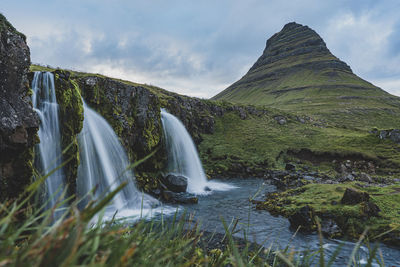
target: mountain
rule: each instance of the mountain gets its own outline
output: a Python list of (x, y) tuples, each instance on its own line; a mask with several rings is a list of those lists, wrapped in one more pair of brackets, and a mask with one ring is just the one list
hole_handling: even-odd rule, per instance
[[(390, 94), (355, 75), (347, 64), (336, 57), (330, 52), (322, 38), (311, 28), (293, 22), (285, 25), (281, 31), (275, 34), (267, 41), (265, 50), (261, 56), (245, 75), (239, 80), (217, 95), (212, 98), (216, 100), (225, 100), (236, 103), (272, 106), (282, 110), (306, 113), (316, 115), (336, 121), (344, 121), (354, 125), (351, 116), (355, 114), (370, 115), (379, 119), (373, 121), (371, 125), (377, 126), (381, 125), (382, 119), (400, 111), (400, 99)], [(371, 120), (362, 120), (356, 126), (363, 126)], [(383, 127), (390, 127), (386, 123)]]

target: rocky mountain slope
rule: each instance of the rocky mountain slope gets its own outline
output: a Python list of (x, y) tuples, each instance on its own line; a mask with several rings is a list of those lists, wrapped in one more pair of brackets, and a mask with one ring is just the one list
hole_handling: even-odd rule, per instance
[(393, 96), (379, 88), (355, 75), (347, 64), (336, 57), (330, 52), (322, 38), (313, 30), (308, 27), (293, 22), (285, 25), (281, 31), (275, 34), (268, 40), (263, 54), (242, 78), (217, 95), (212, 99), (231, 101), (235, 103), (266, 105), (287, 111), (311, 114), (334, 121), (362, 128), (366, 126), (392, 127), (393, 119), (399, 126), (399, 120), (392, 115), (400, 111), (400, 98)]
[(4, 16), (0, 14), (0, 202), (6, 197), (17, 197), (31, 181), (32, 176), (33, 146), (37, 141), (38, 119), (30, 103), (30, 93), (27, 75), (30, 65), (30, 52), (24, 35), (20, 33), (8, 22)]

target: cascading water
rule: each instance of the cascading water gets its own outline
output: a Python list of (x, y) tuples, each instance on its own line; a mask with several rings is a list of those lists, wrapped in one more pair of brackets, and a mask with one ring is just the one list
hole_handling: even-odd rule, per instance
[(228, 190), (234, 187), (223, 183), (211, 182), (207, 181), (207, 179), (197, 152), (195, 145), (185, 127), (180, 120), (168, 112), (164, 109), (161, 109), (161, 117), (168, 155), (168, 172), (184, 176), (188, 178), (188, 186), (187, 191), (196, 194), (202, 194), (206, 193), (206, 187), (215, 190)]
[(79, 196), (83, 197), (96, 186), (98, 187), (95, 191), (95, 197), (98, 198), (119, 186), (122, 182), (126, 181), (127, 183), (123, 190), (116, 195), (113, 200), (113, 210), (117, 209), (120, 212), (129, 209), (134, 210), (151, 208), (158, 202), (151, 197), (138, 191), (135, 186), (133, 172), (128, 169), (128, 160), (125, 151), (113, 130), (106, 120), (84, 103), (84, 119), (82, 132), (79, 134), (80, 164), (78, 171), (77, 191)]
[[(55, 90), (53, 73), (48, 72), (35, 72), (32, 84), (33, 93), (32, 100), (33, 106), (40, 118), (41, 122), (38, 133), (41, 142), (36, 147), (36, 151), (35, 164), (41, 175), (45, 175), (56, 168), (62, 166), (62, 158), (61, 139), (58, 112), (58, 107)], [(64, 174), (62, 168), (61, 167), (46, 179), (47, 194), (49, 199), (47, 207), (50, 208), (54, 206), (59, 198), (64, 187)]]

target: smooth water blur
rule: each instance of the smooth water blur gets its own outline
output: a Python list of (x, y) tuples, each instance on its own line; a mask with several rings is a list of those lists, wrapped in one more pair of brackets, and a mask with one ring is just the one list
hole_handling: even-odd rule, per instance
[[(61, 166), (63, 162), (61, 144), (60, 126), (58, 112), (58, 107), (55, 90), (54, 81), (54, 75), (49, 72), (35, 72), (32, 84), (33, 93), (32, 98), (33, 107), (39, 116), (41, 121), (38, 133), (41, 142), (35, 148), (36, 153), (35, 162), (36, 167), (42, 176), (46, 175), (51, 171)], [(48, 200), (47, 208), (50, 208), (54, 206), (58, 200), (61, 201), (60, 197), (65, 184), (63, 169), (60, 168), (47, 178), (45, 182), (47, 191), (46, 193)]]
[[(285, 248), (288, 244), (297, 251), (304, 251), (309, 249), (316, 250), (319, 248), (319, 238), (317, 234), (308, 234), (298, 233), (293, 237), (295, 230), (289, 228), (290, 224), (286, 218), (279, 216), (275, 217), (271, 215), (266, 211), (260, 210), (256, 210), (253, 205), (249, 202), (249, 198), (262, 199), (265, 193), (275, 191), (276, 187), (264, 183), (263, 179), (230, 179), (225, 181), (236, 188), (226, 192), (215, 192), (206, 196), (199, 196), (199, 203), (197, 204), (180, 206), (181, 213), (185, 209), (190, 213), (195, 214), (195, 219), (200, 220), (201, 228), (206, 231), (224, 233), (224, 228), (221, 220), (221, 216), (228, 224), (234, 219), (239, 219), (238, 228), (242, 230), (234, 235), (243, 238), (245, 231), (248, 239), (259, 244), (264, 244), (265, 247), (273, 246), (273, 248)], [(324, 239), (324, 246), (327, 260), (339, 246), (343, 247), (336, 261), (334, 266), (344, 266), (348, 261), (355, 244), (356, 243), (337, 240)], [(400, 250), (380, 244), (380, 248), (387, 266), (400, 266)], [(359, 256), (360, 263), (366, 263), (368, 250), (365, 246), (361, 246)], [(315, 264), (319, 263), (316, 258)]]
[(205, 189), (207, 187), (213, 190), (224, 191), (232, 189), (231, 186), (223, 183), (215, 182), (208, 182), (194, 143), (190, 135), (180, 120), (165, 110), (161, 108), (161, 118), (168, 156), (168, 165), (167, 172), (182, 175), (188, 178), (188, 186), (187, 191), (196, 194), (209, 194)]
[(107, 208), (110, 213), (118, 212), (123, 213), (127, 216), (138, 214), (140, 211), (149, 210), (159, 202), (147, 194), (143, 194), (135, 187), (135, 178), (133, 173), (129, 168), (129, 164), (127, 156), (116, 134), (106, 120), (84, 103), (84, 117), (83, 128), (78, 138), (80, 154), (80, 165), (78, 169), (77, 190), (79, 197), (88, 197), (87, 195), (94, 187), (94, 198), (97, 199), (114, 190), (122, 183), (127, 181), (127, 185), (112, 199), (112, 207)]

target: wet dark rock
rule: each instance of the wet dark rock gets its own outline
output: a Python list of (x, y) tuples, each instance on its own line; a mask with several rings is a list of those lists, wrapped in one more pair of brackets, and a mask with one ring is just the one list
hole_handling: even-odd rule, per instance
[(330, 237), (334, 237), (340, 235), (341, 235), (342, 231), (338, 225), (333, 219), (329, 218), (323, 218), (320, 223), (321, 225), (321, 232), (325, 235)]
[(288, 218), (290, 223), (292, 227), (296, 229), (300, 226), (302, 231), (313, 231), (313, 222), (314, 212), (312, 208), (308, 205), (306, 205), (299, 210)]
[(206, 186), (205, 186), (204, 190), (208, 192), (211, 191), (212, 191), (210, 187)]
[(178, 193), (170, 191), (163, 191), (162, 195), (164, 200), (165, 201), (169, 203), (186, 204), (196, 204), (198, 203), (198, 199), (195, 195), (188, 193), (184, 192)]
[(296, 166), (294, 164), (290, 163), (286, 163), (285, 168), (285, 170), (290, 171), (295, 171), (296, 170)]
[(160, 189), (156, 188), (151, 190), (150, 189), (149, 193), (154, 196), (159, 197), (160, 197), (162, 192), (161, 191)]
[(370, 197), (368, 193), (356, 190), (357, 189), (347, 188), (341, 200), (341, 204), (348, 205), (353, 205), (358, 204), (362, 202), (368, 202)]
[(38, 142), (37, 133), (39, 122), (37, 115), (32, 108), (30, 95), (29, 82), (27, 76), (30, 65), (30, 52), (24, 35), (16, 31), (14, 27), (8, 22), (4, 16), (0, 14), (0, 201), (10, 197), (17, 197), (31, 181), (33, 171), (32, 167), (33, 157), (33, 145)]
[(164, 177), (163, 181), (167, 188), (172, 191), (178, 193), (182, 192), (186, 192), (188, 184), (188, 178), (187, 178), (183, 176), (171, 174), (169, 174), (165, 177)]

